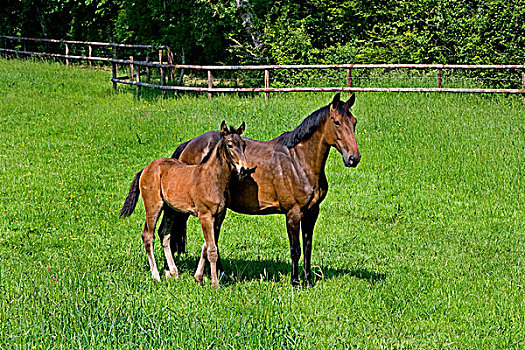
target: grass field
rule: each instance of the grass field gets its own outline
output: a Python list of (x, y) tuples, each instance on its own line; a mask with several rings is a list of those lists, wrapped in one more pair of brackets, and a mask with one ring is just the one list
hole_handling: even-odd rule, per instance
[[(126, 221), (117, 218), (134, 174), (156, 157), (169, 157), (179, 143), (208, 130), (217, 129), (223, 119), (235, 125), (246, 120), (246, 137), (267, 140), (295, 127), (311, 112), (330, 102), (333, 94), (273, 94), (267, 103), (261, 95), (250, 97), (222, 96), (209, 101), (205, 95), (158, 98), (151, 94), (138, 101), (130, 88), (113, 94), (109, 71), (66, 68), (62, 64), (0, 59), (0, 349), (96, 348), (145, 349), (343, 348), (496, 349), (525, 347), (525, 108), (520, 97), (478, 95), (359, 93), (353, 113), (358, 119), (357, 134), (362, 160), (356, 169), (345, 168), (339, 154), (332, 149), (326, 170), (330, 187), (315, 230), (312, 261), (316, 277), (315, 288), (296, 291), (289, 284), (291, 266), (283, 216), (245, 216), (228, 212), (221, 236), (221, 251), (228, 278), (214, 291), (208, 278), (201, 288), (192, 279), (203, 235), (196, 219), (189, 219), (188, 253), (176, 259), (182, 278), (158, 283), (151, 279), (140, 235), (145, 215), (142, 206)], [(163, 258), (157, 238), (156, 258)]]

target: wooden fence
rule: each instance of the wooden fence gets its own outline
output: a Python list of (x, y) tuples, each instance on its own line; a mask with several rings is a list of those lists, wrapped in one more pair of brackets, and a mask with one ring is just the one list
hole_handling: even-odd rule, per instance
[[(151, 55), (150, 51), (154, 49), (152, 45), (136, 45), (42, 39), (1, 36), (4, 40), (4, 48), (0, 48), (0, 52), (28, 55), (34, 55), (66, 59), (66, 65), (72, 60), (96, 61), (112, 65), (112, 81), (115, 91), (118, 84), (135, 85), (139, 96), (141, 87), (160, 89), (164, 95), (166, 91), (207, 92), (210, 99), (213, 93), (250, 92), (264, 93), (266, 100), (271, 92), (328, 92), (332, 91), (363, 92), (439, 92), (462, 93), (491, 93), (522, 94), (525, 104), (525, 65), (465, 65), (443, 64), (348, 64), (326, 65), (264, 65), (230, 66), (174, 64), (172, 51), (166, 47), (158, 47), (158, 61), (150, 61)], [(426, 70), (436, 70), (436, 87), (361, 87), (353, 86), (353, 71), (365, 69), (386, 69), (390, 70), (401, 69)], [(516, 74), (516, 82), (521, 81), (521, 89), (458, 88), (449, 88), (443, 87), (443, 73), (444, 69), (451, 70), (516, 70), (520, 75)], [(346, 86), (324, 87), (271, 87), (270, 76), (272, 71), (287, 70), (295, 70), (342, 69), (346, 70)], [(264, 71), (264, 86), (258, 87), (214, 87), (214, 74), (218, 71)], [(207, 75), (207, 86), (194, 86), (172, 85), (167, 84), (166, 78), (173, 80), (175, 69), (186, 70), (205, 71)], [(24, 46), (24, 50), (7, 48), (6, 40), (16, 40), (20, 42), (34, 41), (42, 43), (58, 43), (64, 45), (64, 53), (53, 53), (47, 52), (47, 48), (42, 52), (27, 51)], [(117, 48), (132, 48), (148, 50), (145, 60), (136, 60), (133, 55), (126, 59), (117, 58)], [(91, 55), (93, 46), (101, 46), (112, 47), (114, 51), (113, 57), (96, 57)], [(89, 56), (70, 55), (69, 48), (72, 44), (88, 46)], [(155, 84), (150, 82), (151, 69), (158, 69), (160, 73), (159, 83)], [(129, 66), (129, 75), (118, 77), (118, 66)], [(164, 52), (167, 52), (167, 63), (163, 59)], [(145, 75), (145, 81), (140, 80)]]
[[(63, 58), (69, 67), (70, 60), (87, 61), (90, 66), (92, 62), (110, 63), (112, 59), (116, 59), (123, 54), (121, 51), (130, 50), (141, 52), (145, 62), (149, 62), (152, 57), (160, 57), (158, 62), (162, 63), (165, 56), (168, 64), (173, 64), (173, 53), (169, 47), (163, 45), (159, 46), (134, 44), (126, 44), (99, 42), (89, 42), (83, 41), (63, 40), (40, 38), (32, 38), (0, 35), (1, 42), (4, 46), (0, 48), (0, 52), (22, 55), (36, 56), (56, 58)], [(93, 55), (94, 51), (98, 47), (112, 50), (111, 57), (102, 57)], [(36, 43), (41, 44), (40, 51), (32, 51), (27, 49), (29, 43)], [(88, 55), (72, 55), (74, 46), (77, 52), (84, 52)], [(52, 45), (58, 46), (53, 50), (50, 46)], [(60, 53), (60, 48), (63, 53)]]

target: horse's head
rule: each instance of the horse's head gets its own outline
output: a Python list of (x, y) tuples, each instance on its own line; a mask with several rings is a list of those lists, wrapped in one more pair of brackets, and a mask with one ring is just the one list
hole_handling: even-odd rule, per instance
[(228, 128), (224, 120), (221, 124), (221, 136), (224, 147), (224, 154), (227, 161), (235, 170), (238, 176), (241, 180), (255, 171), (255, 168), (251, 169), (248, 168), (247, 162), (244, 151), (245, 151), (245, 141), (239, 136), (245, 131), (245, 123), (243, 122), (240, 127), (236, 129), (230, 126), (230, 128)]
[(325, 126), (325, 138), (329, 145), (335, 147), (342, 155), (345, 166), (350, 167), (356, 167), (360, 160), (361, 156), (357, 144), (355, 134), (355, 128), (357, 121), (350, 111), (350, 107), (354, 104), (356, 95), (352, 94), (348, 101), (344, 102), (340, 100), (340, 93), (337, 93), (334, 98), (329, 107), (330, 113)]

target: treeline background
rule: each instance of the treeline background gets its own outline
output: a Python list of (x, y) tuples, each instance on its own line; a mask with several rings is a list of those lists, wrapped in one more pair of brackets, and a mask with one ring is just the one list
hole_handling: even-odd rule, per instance
[(0, 9), (0, 33), (6, 35), (112, 42), (168, 45), (173, 49), (176, 61), (194, 64), (255, 64), (413, 63), (525, 64), (525, 0), (419, 0), (415, 1), (353, 0), (307, 0), (301, 1), (279, 0), (173, 0), (80, 0), (24, 0), (18, 1), (8, 0)]

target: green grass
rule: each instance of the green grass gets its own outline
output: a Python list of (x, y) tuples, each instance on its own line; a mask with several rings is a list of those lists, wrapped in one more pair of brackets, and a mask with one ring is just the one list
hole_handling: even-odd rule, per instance
[[(228, 349), (251, 348), (397, 348), (522, 349), (525, 345), (525, 234), (525, 108), (519, 97), (478, 95), (359, 93), (354, 111), (362, 160), (357, 169), (344, 168), (339, 154), (333, 149), (326, 169), (330, 187), (315, 230), (312, 260), (316, 277), (315, 289), (295, 291), (289, 284), (291, 266), (283, 216), (244, 216), (229, 212), (221, 236), (222, 259), (230, 278), (214, 291), (208, 278), (202, 288), (192, 280), (202, 238), (197, 219), (189, 219), (188, 253), (176, 259), (182, 278), (158, 283), (151, 279), (140, 235), (145, 212), (141, 206), (128, 220), (118, 220), (118, 213), (135, 173), (155, 158), (170, 156), (179, 143), (208, 130), (218, 128), (222, 119), (237, 126), (246, 120), (246, 137), (267, 140), (295, 127), (307, 115), (330, 101), (333, 94), (275, 94), (266, 103), (262, 95), (250, 97), (221, 96), (209, 101), (206, 96), (184, 95), (163, 100), (144, 91), (145, 98), (137, 101), (131, 88), (112, 93), (109, 71), (67, 68), (60, 64), (0, 59), (0, 349), (81, 348), (213, 348)], [(158, 239), (155, 253), (158, 261), (163, 258)]]

